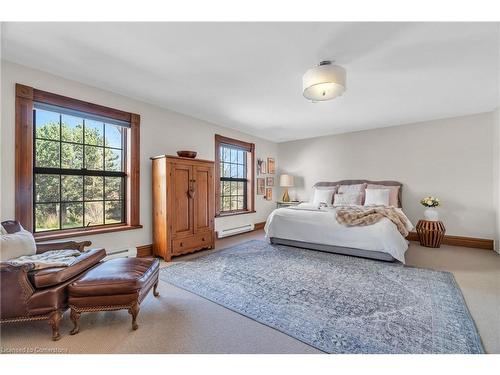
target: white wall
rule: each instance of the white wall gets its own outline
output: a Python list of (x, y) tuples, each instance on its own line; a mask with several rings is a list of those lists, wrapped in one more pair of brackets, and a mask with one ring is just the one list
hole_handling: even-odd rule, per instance
[(440, 209), (440, 214), (449, 234), (494, 239), (497, 233), (496, 214), (497, 208), (494, 204), (494, 142), (495, 120), (494, 112), (469, 116), (432, 121), (414, 124), (283, 143), (279, 143), (278, 150), (281, 172), (298, 176), (298, 185), (292, 197), (296, 194), (303, 200), (309, 199), (312, 185), (318, 181), (349, 179), (396, 180), (403, 183), (403, 208), (414, 224), (422, 217), (423, 209), (418, 203), (421, 198), (428, 195), (439, 196), (443, 205)]
[[(84, 237), (91, 240), (95, 246), (101, 246), (111, 249), (150, 244), (152, 240), (151, 162), (149, 157), (161, 154), (174, 154), (180, 149), (196, 150), (200, 159), (214, 160), (214, 134), (219, 134), (256, 144), (256, 158), (275, 157), (278, 165), (276, 144), (265, 140), (138, 101), (116, 94), (8, 62), (2, 60), (1, 83), (1, 120), (3, 124), (1, 131), (2, 146), (1, 155), (1, 221), (14, 218), (15, 204), (14, 196), (15, 188), (14, 170), (15, 162), (15, 128), (15, 83), (25, 84), (39, 89), (130, 112), (141, 114), (141, 219), (142, 229)], [(216, 228), (238, 225), (251, 222), (263, 222), (275, 206), (272, 201), (266, 201), (260, 196), (256, 196), (256, 213), (216, 219)]]
[(500, 253), (500, 242), (499, 244), (500, 236), (500, 107), (494, 111), (494, 134), (493, 138), (494, 142), (493, 167), (494, 188), (493, 197), (493, 205), (496, 209), (496, 220), (495, 243), (495, 250)]
[[(500, 49), (499, 47), (497, 58), (497, 65), (498, 69), (497, 74), (497, 86), (498, 106), (495, 112), (495, 125), (494, 148), (494, 174), (495, 190), (494, 197), (495, 203), (494, 205), (496, 209), (497, 215), (497, 222), (495, 242), (495, 249), (500, 255)], [(497, 24), (498, 32), (498, 42), (500, 45), (500, 24)]]

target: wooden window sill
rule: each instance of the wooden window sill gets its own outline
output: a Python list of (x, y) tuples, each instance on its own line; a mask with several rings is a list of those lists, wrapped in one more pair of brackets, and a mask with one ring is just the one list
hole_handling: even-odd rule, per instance
[(94, 235), (108, 233), (122, 231), (138, 229), (142, 228), (142, 225), (132, 225), (122, 224), (120, 225), (112, 225), (95, 227), (85, 228), (79, 228), (76, 230), (71, 229), (49, 232), (35, 233), (34, 236), (37, 242), (63, 239), (65, 238), (78, 237)]
[(229, 212), (221, 213), (217, 215), (216, 216), (216, 217), (220, 217), (233, 216), (247, 214), (256, 213), (256, 211), (254, 210), (246, 210), (248, 211), (243, 211)]

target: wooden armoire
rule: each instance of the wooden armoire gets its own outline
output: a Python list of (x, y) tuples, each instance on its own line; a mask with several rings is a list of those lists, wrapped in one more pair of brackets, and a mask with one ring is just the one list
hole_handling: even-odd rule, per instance
[(173, 256), (189, 253), (203, 249), (209, 249), (214, 247), (214, 222), (215, 208), (214, 185), (214, 162), (205, 160), (187, 158), (165, 155), (152, 157), (153, 209), (153, 252), (155, 256), (159, 256), (169, 262)]

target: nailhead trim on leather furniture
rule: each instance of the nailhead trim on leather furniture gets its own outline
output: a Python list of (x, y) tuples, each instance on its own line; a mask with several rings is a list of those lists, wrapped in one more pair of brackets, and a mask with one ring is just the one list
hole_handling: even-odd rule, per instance
[(119, 258), (106, 261), (86, 273), (69, 285), (68, 289), (69, 297), (70, 317), (74, 325), (74, 329), (70, 332), (73, 336), (79, 332), (79, 319), (82, 312), (112, 311), (126, 309), (132, 316), (132, 329), (136, 330), (138, 326), (136, 322), (140, 304), (152, 287), (155, 298), (159, 296), (157, 289), (159, 274), (159, 260), (142, 258)]

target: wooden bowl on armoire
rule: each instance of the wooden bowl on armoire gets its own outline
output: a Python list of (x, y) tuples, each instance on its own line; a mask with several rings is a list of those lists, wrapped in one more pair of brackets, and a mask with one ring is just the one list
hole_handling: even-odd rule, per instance
[(197, 152), (193, 151), (187, 151), (183, 150), (181, 151), (177, 151), (177, 155), (180, 157), (193, 158), (195, 158), (197, 154)]

